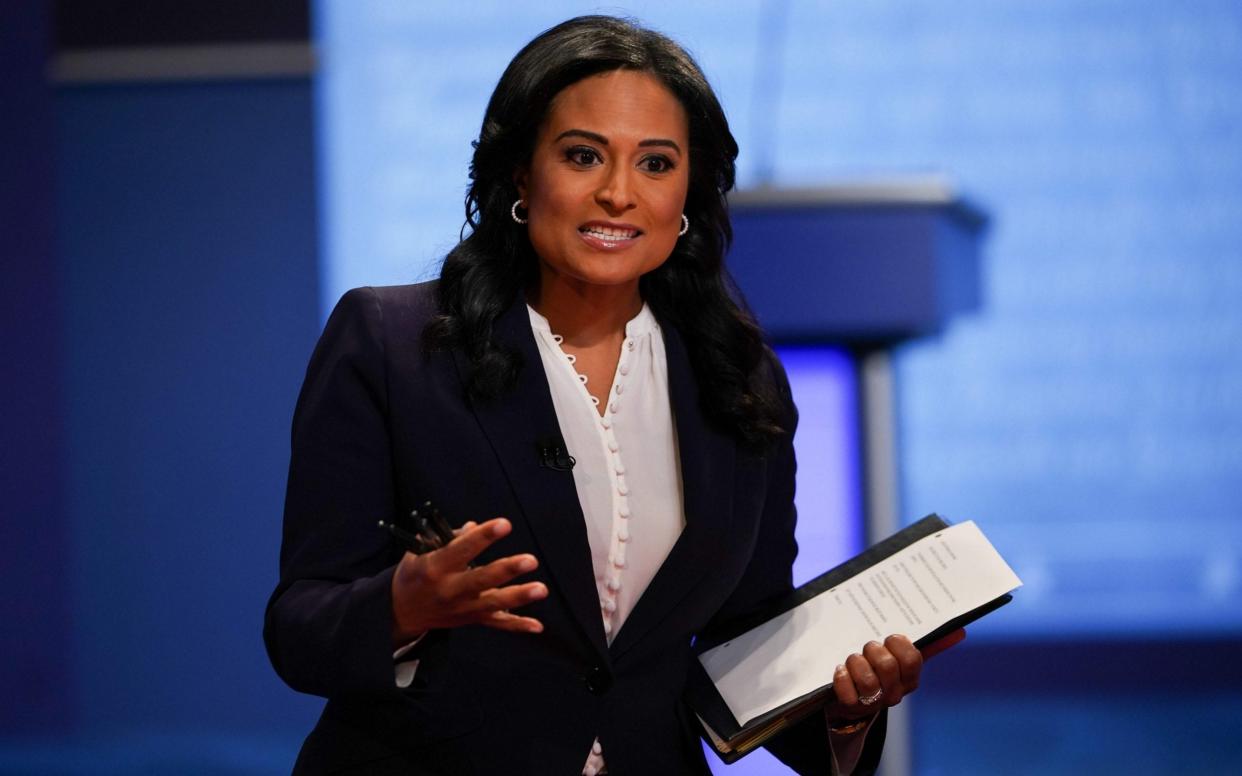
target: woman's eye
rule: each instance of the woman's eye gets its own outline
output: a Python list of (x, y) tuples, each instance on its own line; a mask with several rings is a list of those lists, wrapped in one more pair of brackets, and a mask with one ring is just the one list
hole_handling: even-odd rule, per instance
[(665, 157), (659, 156), (653, 156), (642, 159), (641, 166), (644, 171), (651, 173), (659, 173), (666, 172), (673, 169), (673, 163)]
[(590, 148), (584, 147), (575, 147), (567, 150), (566, 157), (573, 163), (584, 166), (589, 166), (599, 162), (600, 158), (597, 152)]

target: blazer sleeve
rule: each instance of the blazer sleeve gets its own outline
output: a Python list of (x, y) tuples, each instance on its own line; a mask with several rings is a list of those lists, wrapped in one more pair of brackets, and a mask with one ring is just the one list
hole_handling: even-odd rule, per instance
[(264, 640), (271, 662), (282, 679), (295, 690), (327, 697), (396, 693), (393, 668), (391, 579), (400, 553), (376, 521), (390, 518), (396, 510), (389, 431), (382, 309), (373, 289), (356, 289), (345, 294), (332, 313), (310, 361), (294, 414), (280, 562), (280, 579), (265, 611)]
[[(767, 465), (767, 488), (754, 552), (745, 573), (734, 592), (714, 617), (708, 630), (754, 611), (793, 590), (792, 567), (798, 550), (795, 537), (796, 511), (794, 503), (796, 464), (793, 442), (798, 416), (783, 366), (772, 356), (773, 375), (786, 408), (784, 423), (787, 432), (769, 455)], [(832, 774), (834, 770), (826, 719), (816, 712), (769, 741), (764, 747), (798, 774)], [(868, 731), (864, 749), (854, 770), (856, 776), (875, 773), (885, 739), (886, 713), (882, 712)]]

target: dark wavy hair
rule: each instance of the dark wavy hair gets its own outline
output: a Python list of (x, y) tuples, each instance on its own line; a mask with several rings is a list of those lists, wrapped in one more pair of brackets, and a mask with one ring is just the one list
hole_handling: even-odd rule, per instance
[(659, 319), (674, 326), (683, 335), (700, 388), (699, 403), (712, 423), (754, 449), (768, 448), (790, 426), (788, 403), (781, 394), (777, 362), (726, 269), (723, 258), (732, 238), (725, 194), (734, 186), (737, 145), (719, 102), (694, 59), (670, 38), (624, 19), (594, 15), (570, 19), (540, 34), (519, 52), (503, 73), (489, 101), (471, 165), (462, 240), (444, 259), (438, 289), (440, 312), (423, 334), (428, 348), (461, 347), (473, 365), (466, 386), (473, 398), (491, 399), (512, 386), (522, 365), (520, 355), (492, 341), (492, 323), (513, 303), (515, 295), (538, 281), (538, 261), (524, 229), (516, 228), (508, 210), (519, 197), (514, 173), (529, 164), (538, 131), (556, 94), (588, 76), (624, 69), (648, 73), (659, 79), (679, 100), (689, 119), (690, 178), (685, 209), (691, 227), (664, 264), (640, 278), (641, 295)]

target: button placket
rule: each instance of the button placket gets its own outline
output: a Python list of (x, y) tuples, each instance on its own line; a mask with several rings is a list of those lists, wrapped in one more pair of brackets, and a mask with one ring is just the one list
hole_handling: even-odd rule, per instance
[[(627, 565), (627, 546), (632, 537), (628, 499), (629, 489), (625, 478), (626, 470), (622, 458), (620, 445), (615, 434), (614, 418), (622, 408), (619, 399), (625, 392), (626, 379), (632, 370), (631, 360), (638, 345), (635, 338), (627, 333), (610, 393), (606, 395), (607, 407), (603, 416), (599, 416), (599, 434), (609, 460), (610, 477), (613, 487), (613, 500), (612, 541), (609, 556), (609, 565), (604, 575), (600, 599), (600, 608), (605, 635), (610, 638), (615, 630), (614, 618), (619, 608), (618, 598), (624, 582), (623, 572)], [(587, 387), (590, 378), (576, 370), (576, 355), (563, 352), (563, 337), (549, 332), (580, 386), (582, 394), (588, 398), (597, 417), (600, 399), (592, 394)]]
[[(610, 458), (612, 483), (614, 487), (613, 539), (609, 560), (610, 564), (605, 581), (606, 596), (603, 608), (606, 636), (611, 636), (614, 628), (613, 619), (618, 608), (617, 600), (623, 585), (623, 571), (626, 566), (626, 544), (630, 537), (628, 523), (629, 513), (628, 498), (628, 487), (623, 478), (625, 471), (620, 445), (616, 437), (612, 416), (618, 412), (619, 404), (613, 399), (600, 423), (601, 436)], [(623, 350), (612, 392), (614, 396), (624, 393), (624, 378), (630, 371), (627, 351)]]

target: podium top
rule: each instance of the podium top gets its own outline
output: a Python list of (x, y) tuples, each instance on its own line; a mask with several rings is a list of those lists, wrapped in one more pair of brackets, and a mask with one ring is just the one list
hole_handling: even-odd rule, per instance
[(821, 207), (919, 207), (944, 208), (976, 226), (984, 226), (988, 219), (985, 211), (963, 196), (947, 177), (935, 175), (863, 179), (809, 187), (794, 187), (790, 188), (766, 186), (736, 191), (728, 195), (731, 208), (743, 209)]

